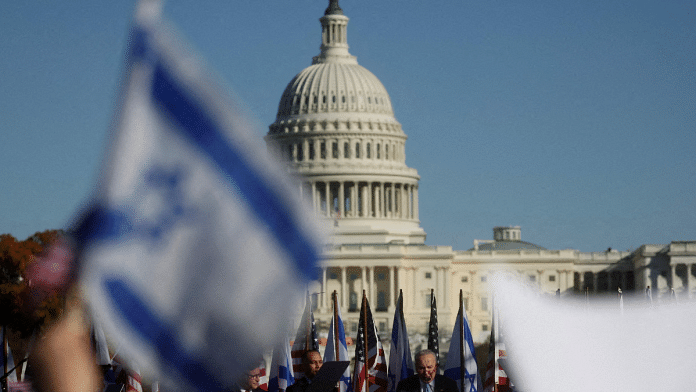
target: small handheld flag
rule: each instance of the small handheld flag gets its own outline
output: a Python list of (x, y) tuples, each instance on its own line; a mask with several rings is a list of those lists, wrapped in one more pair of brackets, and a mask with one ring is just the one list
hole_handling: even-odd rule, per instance
[[(124, 357), (140, 364), (143, 376), (159, 379), (163, 390), (221, 390), (233, 384), (246, 368), (284, 337), (285, 331), (275, 317), (300, 303), (306, 284), (314, 278), (320, 241), (311, 216), (280, 166), (269, 158), (261, 141), (253, 137), (239, 106), (222, 93), (196, 58), (154, 12), (148, 12), (151, 4), (143, 1), (130, 36), (123, 93), (116, 120), (114, 136), (97, 194), (74, 231), (82, 255), (80, 275), (91, 309), (108, 337), (118, 344)], [(264, 312), (255, 311), (262, 303)]]

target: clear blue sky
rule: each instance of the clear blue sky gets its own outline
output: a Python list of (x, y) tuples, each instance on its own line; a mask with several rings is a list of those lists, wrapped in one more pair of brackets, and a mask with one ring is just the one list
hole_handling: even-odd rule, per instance
[[(407, 164), (420, 172), (420, 220), (428, 235), (427, 244), (469, 249), (474, 239), (491, 239), (493, 225), (521, 225), (523, 239), (546, 247), (590, 251), (634, 249), (642, 244), (696, 239), (696, 4), (691, 0), (555, 0), (389, 1), (341, 0), (340, 5), (349, 18), (348, 39), (351, 53), (383, 82), (392, 99), (395, 114), (407, 135)], [(120, 81), (128, 27), (134, 6), (133, 1), (75, 1), (16, 1), (7, 3), (0, 14), (0, 164), (0, 233), (11, 233), (22, 240), (36, 231), (64, 227), (90, 195), (97, 178)], [(279, 98), (287, 83), (319, 53), (321, 17), (327, 0), (207, 1), (166, 0), (163, 12), (256, 116), (260, 139), (274, 119)]]

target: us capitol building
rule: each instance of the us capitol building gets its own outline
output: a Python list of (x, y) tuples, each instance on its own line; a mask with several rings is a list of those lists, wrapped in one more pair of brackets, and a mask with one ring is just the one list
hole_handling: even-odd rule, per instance
[(299, 72), (289, 83), (281, 97), (275, 122), (270, 125), (266, 139), (269, 149), (283, 157), (290, 172), (303, 179), (298, 190), (333, 229), (330, 243), (325, 249), (319, 279), (311, 289), (315, 305), (314, 315), (319, 325), (328, 325), (332, 315), (331, 293), (337, 290), (348, 337), (356, 335), (363, 289), (367, 293), (376, 326), (381, 333), (390, 331), (399, 290), (403, 291), (405, 319), (410, 333), (427, 334), (431, 291), (436, 296), (441, 337), (449, 334), (455, 321), (461, 288), (474, 340), (481, 343), (488, 338), (491, 321), (491, 300), (486, 281), (496, 271), (511, 271), (551, 295), (559, 290), (560, 296), (606, 293), (616, 294), (618, 288), (637, 297), (650, 285), (654, 300), (668, 300), (672, 287), (679, 298), (692, 297), (696, 291), (696, 241), (674, 241), (669, 244), (643, 245), (633, 252), (605, 251), (588, 253), (570, 249), (552, 250), (524, 241), (520, 227), (494, 227), (492, 240), (475, 240), (471, 249), (457, 252), (450, 246), (425, 246), (426, 233), (419, 223), (419, 176), (415, 168), (407, 167), (405, 153), (406, 134), (395, 117), (388, 93), (378, 78), (365, 68), (349, 53), (347, 39), (348, 19), (335, 0), (331, 0), (321, 20), (321, 52), (312, 59), (312, 65)]

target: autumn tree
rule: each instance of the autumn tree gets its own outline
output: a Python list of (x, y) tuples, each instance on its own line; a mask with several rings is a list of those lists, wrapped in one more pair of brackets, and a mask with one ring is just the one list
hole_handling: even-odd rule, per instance
[(63, 305), (63, 299), (56, 294), (50, 295), (40, 304), (28, 312), (25, 303), (30, 291), (29, 283), (25, 278), (25, 270), (44, 249), (64, 234), (61, 230), (49, 230), (38, 232), (23, 241), (19, 241), (10, 234), (0, 234), (0, 325), (5, 325), (25, 338), (30, 335), (36, 330), (59, 316)]

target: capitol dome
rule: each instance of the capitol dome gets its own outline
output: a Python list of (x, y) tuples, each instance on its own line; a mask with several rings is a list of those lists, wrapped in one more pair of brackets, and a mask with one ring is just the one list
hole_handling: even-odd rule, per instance
[(386, 243), (423, 244), (426, 234), (418, 224), (418, 175), (416, 170), (408, 167), (405, 162), (405, 142), (407, 138), (394, 114), (389, 96), (384, 86), (374, 74), (358, 64), (356, 57), (349, 54), (347, 40), (347, 26), (349, 18), (344, 15), (336, 0), (330, 0), (329, 6), (320, 19), (322, 29), (320, 53), (312, 59), (312, 64), (297, 74), (287, 86), (280, 100), (275, 122), (270, 125), (266, 139), (269, 149), (286, 162), (289, 171), (303, 179), (299, 190), (310, 202), (318, 215), (332, 221), (334, 229), (333, 237), (337, 243)]
[(280, 101), (277, 115), (277, 119), (281, 121), (292, 116), (342, 112), (347, 113), (366, 113), (381, 114), (391, 118), (394, 116), (390, 100), (386, 90), (377, 77), (365, 68), (359, 65), (353, 57), (353, 62), (341, 62), (325, 61), (317, 62), (297, 74), (286, 88)]

